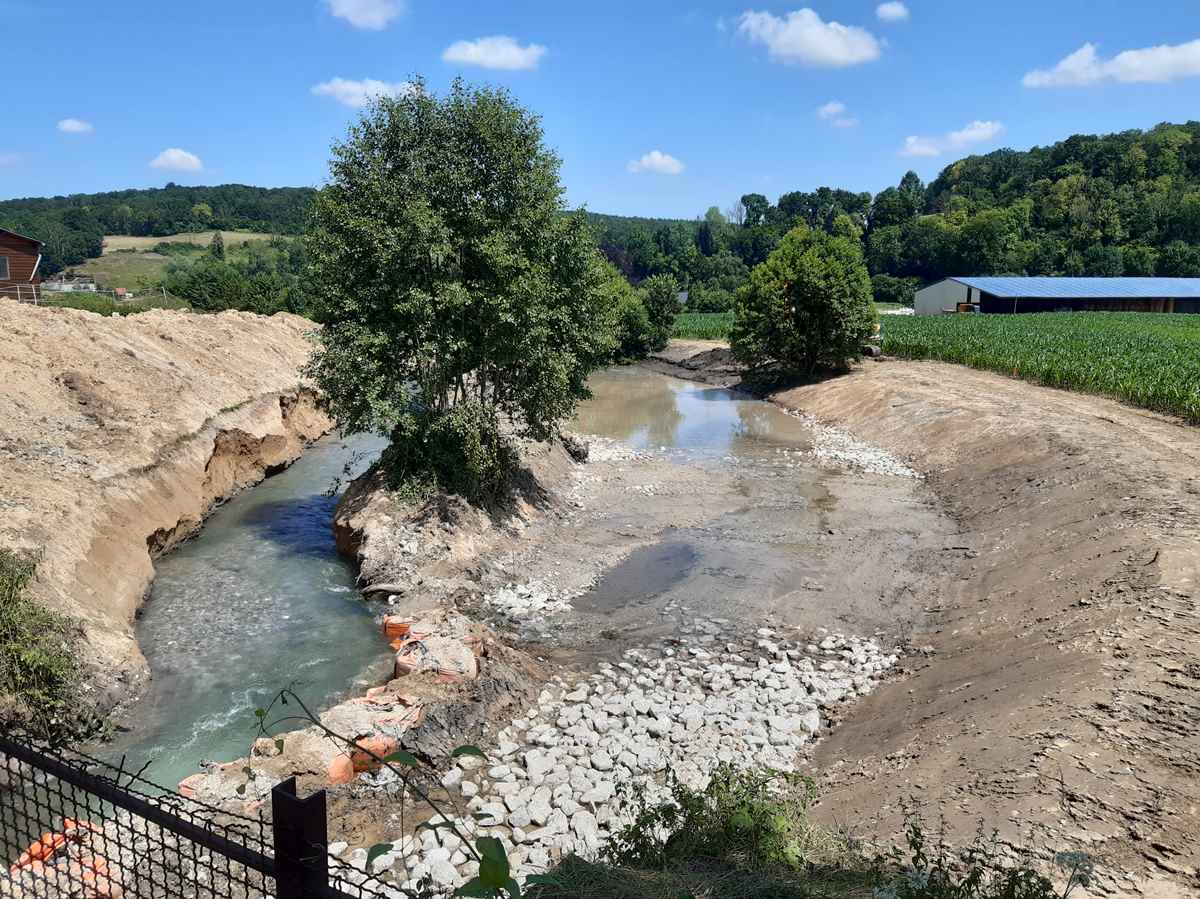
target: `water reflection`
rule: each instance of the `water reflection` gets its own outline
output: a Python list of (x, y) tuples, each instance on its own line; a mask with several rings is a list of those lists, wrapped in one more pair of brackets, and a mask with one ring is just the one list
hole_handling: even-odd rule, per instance
[(774, 405), (731, 390), (706, 386), (631, 367), (607, 370), (596, 374), (588, 381), (594, 397), (581, 406), (574, 425), (579, 431), (624, 440), (636, 447), (678, 449), (718, 455), (751, 458), (773, 453), (777, 449), (799, 450), (809, 448), (809, 432), (803, 424)]

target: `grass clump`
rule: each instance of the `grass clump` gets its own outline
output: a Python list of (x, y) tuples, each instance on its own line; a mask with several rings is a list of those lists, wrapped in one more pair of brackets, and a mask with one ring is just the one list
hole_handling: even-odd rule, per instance
[(50, 737), (61, 729), (78, 684), (79, 667), (71, 648), (76, 636), (76, 628), (69, 620), (38, 605), (28, 596), (28, 588), (36, 573), (37, 558), (0, 547), (0, 725), (25, 727), (39, 737)]
[(734, 314), (730, 312), (706, 313), (693, 313), (685, 312), (676, 316), (672, 333), (673, 338), (680, 339), (728, 340), (734, 325)]

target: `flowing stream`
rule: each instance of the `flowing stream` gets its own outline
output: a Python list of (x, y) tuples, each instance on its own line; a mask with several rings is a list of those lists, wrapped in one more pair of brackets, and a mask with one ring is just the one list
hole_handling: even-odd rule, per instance
[(314, 708), (324, 708), (386, 664), (387, 647), (374, 622), (372, 611), (355, 590), (355, 572), (336, 552), (330, 523), (337, 500), (329, 490), (365, 469), (384, 446), (380, 439), (360, 436), (344, 439), (334, 436), (318, 441), (292, 467), (233, 499), (209, 517), (200, 534), (157, 562), (154, 586), (137, 624), (137, 638), (154, 675), (151, 688), (133, 712), (134, 730), (118, 740), (107, 755), (126, 758), (135, 768), (150, 761), (147, 778), (169, 787), (196, 770), (203, 760), (226, 761), (245, 755), (255, 734), (254, 709), (268, 702), (280, 688), (291, 686)]

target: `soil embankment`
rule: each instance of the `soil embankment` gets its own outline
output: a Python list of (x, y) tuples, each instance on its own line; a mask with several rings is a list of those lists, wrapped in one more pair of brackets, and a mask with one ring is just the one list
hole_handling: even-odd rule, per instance
[[(957, 523), (957, 533), (943, 543), (944, 573), (938, 588), (922, 598), (929, 616), (912, 637), (929, 655), (909, 660), (905, 677), (877, 689), (820, 747), (815, 760), (825, 779), (825, 815), (843, 822), (879, 819), (882, 832), (895, 832), (902, 815), (897, 801), (909, 796), (936, 805), (956, 833), (967, 833), (981, 821), (1007, 839), (1053, 851), (1082, 850), (1096, 858), (1107, 890), (1177, 896), (1200, 888), (1200, 848), (1195, 840), (1200, 791), (1200, 626), (1195, 604), (1200, 577), (1200, 444), (1196, 428), (1103, 398), (1063, 392), (942, 363), (885, 361), (867, 364), (848, 376), (776, 394), (773, 401), (841, 427), (898, 455), (922, 471), (939, 505)], [(682, 362), (713, 350), (711, 343), (673, 346), (664, 363)]]
[(84, 625), (88, 700), (102, 709), (135, 696), (147, 672), (133, 635), (133, 619), (153, 577), (153, 559), (196, 531), (213, 506), (296, 459), (306, 444), (333, 426), (303, 385), (299, 373), (308, 356), (310, 322), (284, 313), (268, 318), (234, 311), (210, 316), (160, 310), (129, 317), (105, 317), (77, 310), (41, 308), (0, 301), (0, 454), (0, 543), (42, 554), (35, 598)]

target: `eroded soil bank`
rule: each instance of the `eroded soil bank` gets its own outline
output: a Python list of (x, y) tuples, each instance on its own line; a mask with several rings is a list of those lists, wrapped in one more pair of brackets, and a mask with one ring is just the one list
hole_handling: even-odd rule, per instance
[[(1194, 895), (1200, 888), (1200, 845), (1195, 838), (1200, 798), (1200, 623), (1195, 606), (1200, 580), (1200, 446), (1196, 428), (1107, 399), (1060, 391), (937, 362), (871, 361), (846, 377), (777, 394), (774, 402), (836, 424), (907, 459), (924, 473), (929, 490), (956, 525), (937, 588), (925, 597), (930, 614), (911, 638), (932, 652), (909, 660), (905, 676), (878, 689), (820, 746), (815, 760), (825, 779), (824, 815), (840, 822), (878, 818), (885, 833), (900, 823), (899, 799), (910, 796), (929, 803), (960, 834), (983, 822), (1007, 839), (1053, 850), (1083, 850), (1096, 857), (1107, 891), (1150, 895)], [(714, 344), (676, 344), (659, 364), (684, 363), (698, 376), (719, 381), (730, 377), (727, 356)]]
[(333, 426), (303, 385), (299, 373), (310, 352), (309, 321), (283, 313), (269, 318), (234, 311), (210, 316), (160, 310), (123, 318), (4, 302), (0, 306), (0, 508), (0, 542), (43, 554), (35, 589), (37, 600), (83, 624), (87, 701), (103, 709), (137, 695), (148, 671), (133, 635), (133, 619), (153, 576), (153, 559), (196, 531), (212, 507), (295, 460), (307, 444)]

